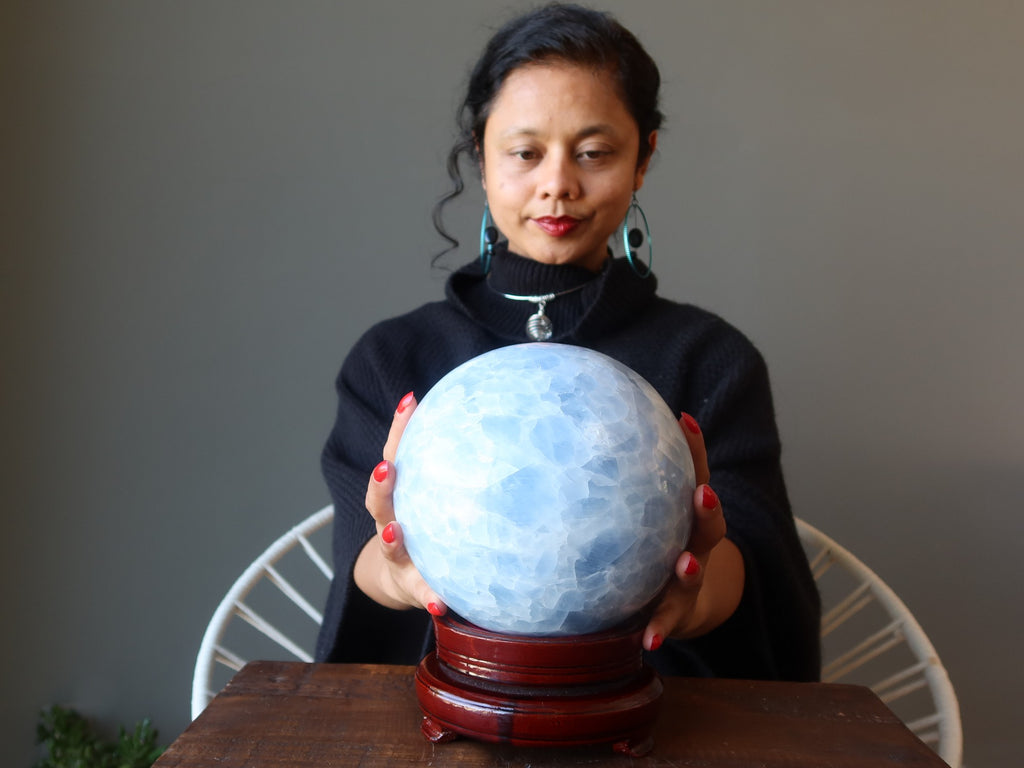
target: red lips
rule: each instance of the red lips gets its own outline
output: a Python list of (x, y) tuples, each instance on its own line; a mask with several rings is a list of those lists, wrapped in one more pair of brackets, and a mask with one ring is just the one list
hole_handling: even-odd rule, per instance
[(544, 217), (534, 218), (533, 220), (543, 231), (552, 236), (556, 237), (560, 237), (570, 234), (579, 224), (581, 220), (568, 216), (560, 217)]

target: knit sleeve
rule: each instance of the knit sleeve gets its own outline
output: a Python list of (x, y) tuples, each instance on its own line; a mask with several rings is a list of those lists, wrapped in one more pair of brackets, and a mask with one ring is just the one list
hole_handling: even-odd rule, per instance
[(686, 409), (698, 420), (706, 440), (711, 483), (721, 500), (728, 530), (727, 537), (741, 550), (745, 566), (745, 583), (741, 603), (729, 619), (707, 635), (676, 646), (675, 652), (700, 659), (701, 673), (717, 676), (798, 680), (817, 680), (820, 674), (819, 622), (820, 614), (818, 594), (798, 537), (782, 473), (781, 452), (767, 369), (762, 356), (744, 336), (723, 322), (702, 339), (701, 348), (688, 358)]
[(316, 660), (323, 661), (377, 663), (416, 663), (421, 655), (426, 622), (422, 611), (396, 611), (381, 606), (368, 597), (355, 585), (352, 574), (356, 558), (365, 544), (376, 532), (373, 520), (365, 508), (365, 494), (372, 469), (380, 460), (396, 404), (404, 392), (402, 376), (395, 371), (376, 334), (370, 332), (360, 340), (345, 360), (336, 382), (338, 405), (336, 419), (321, 455), (321, 466), (335, 509), (333, 544), (334, 574), (317, 643)]

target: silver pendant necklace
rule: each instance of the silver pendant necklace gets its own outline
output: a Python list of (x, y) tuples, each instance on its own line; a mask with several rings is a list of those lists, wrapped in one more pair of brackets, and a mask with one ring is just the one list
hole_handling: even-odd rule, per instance
[(527, 336), (534, 341), (547, 341), (552, 337), (554, 331), (552, 321), (545, 313), (545, 309), (548, 302), (556, 298), (579, 291), (590, 283), (585, 283), (564, 291), (538, 295), (523, 295), (507, 294), (492, 288), (504, 298), (515, 301), (525, 301), (537, 304), (537, 312), (528, 318), (526, 325)]

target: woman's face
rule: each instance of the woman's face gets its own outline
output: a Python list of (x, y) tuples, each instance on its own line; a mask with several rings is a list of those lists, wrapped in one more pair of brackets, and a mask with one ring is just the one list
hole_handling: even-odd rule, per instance
[[(608, 239), (621, 225), (634, 192), (641, 187), (647, 166), (647, 158), (638, 166), (639, 134), (637, 124), (620, 97), (610, 72), (556, 62), (522, 66), (508, 75), (492, 105), (484, 133), (482, 169), (483, 185), (494, 222), (514, 253), (545, 263), (579, 265), (598, 272), (606, 259)], [(649, 140), (653, 152), (657, 135), (653, 132)]]

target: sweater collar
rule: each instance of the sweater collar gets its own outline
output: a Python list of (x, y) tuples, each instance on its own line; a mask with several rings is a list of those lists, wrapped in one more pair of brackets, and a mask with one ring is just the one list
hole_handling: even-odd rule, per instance
[(495, 248), (489, 275), (485, 275), (477, 262), (464, 266), (449, 278), (446, 290), (447, 299), (471, 319), (499, 337), (512, 342), (525, 342), (530, 340), (526, 334), (526, 322), (537, 310), (536, 303), (506, 299), (502, 293), (524, 296), (549, 294), (579, 289), (551, 300), (546, 305), (545, 314), (552, 320), (554, 331), (551, 341), (583, 343), (625, 325), (653, 299), (657, 286), (656, 277), (639, 278), (624, 259), (609, 259), (599, 274), (574, 265), (554, 265), (538, 262), (509, 252), (503, 243)]

